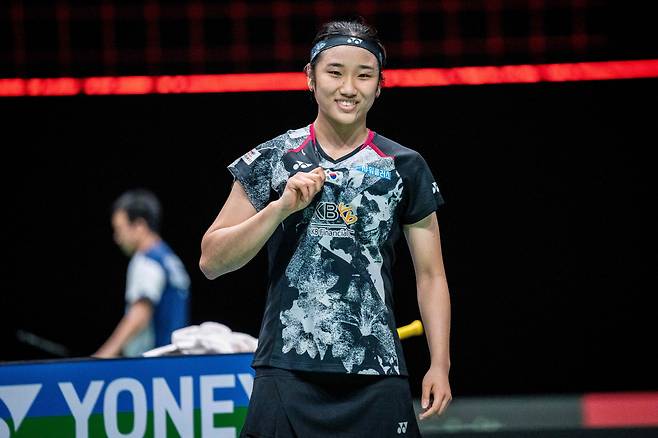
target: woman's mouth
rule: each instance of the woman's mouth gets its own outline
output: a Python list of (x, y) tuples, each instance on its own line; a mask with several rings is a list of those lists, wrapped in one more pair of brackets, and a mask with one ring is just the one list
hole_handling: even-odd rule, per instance
[(337, 103), (339, 108), (344, 111), (349, 112), (355, 109), (356, 105), (356, 101), (351, 99), (340, 99), (336, 100)]

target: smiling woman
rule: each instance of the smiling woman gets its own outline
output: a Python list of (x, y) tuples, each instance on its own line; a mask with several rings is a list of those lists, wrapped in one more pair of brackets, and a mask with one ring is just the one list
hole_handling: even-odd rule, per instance
[(366, 128), (367, 113), (380, 93), (385, 52), (373, 29), (360, 22), (333, 22), (325, 24), (316, 37), (305, 69), (308, 85), (319, 107), (315, 121), (306, 127), (289, 131), (252, 149), (228, 166), (236, 181), (221, 211), (202, 239), (201, 269), (210, 280), (244, 266), (267, 243), (270, 260), (268, 298), (253, 364), (256, 377), (242, 436), (334, 436), (344, 434), (359, 436), (420, 436), (410, 394), (407, 370), (393, 312), (392, 268), (395, 242), (405, 234), (415, 268), (418, 299), (431, 353), (431, 365), (423, 381), (421, 419), (443, 412), (450, 401), (449, 364), (450, 299), (443, 266), (436, 212), (443, 200), (429, 167), (418, 153)]
[(319, 114), (314, 124), (318, 133), (337, 131), (351, 133), (354, 137), (340, 142), (327, 138), (325, 144), (325, 153), (332, 149), (339, 150), (344, 147), (353, 148), (362, 143), (367, 134), (365, 123), (367, 113), (380, 93), (378, 69), (375, 56), (362, 48), (354, 46), (337, 46), (326, 51), (320, 57), (322, 58), (314, 69), (310, 69), (308, 80), (309, 88), (313, 91), (318, 104)]
[[(357, 22), (330, 22), (323, 27), (314, 40), (310, 61), (305, 68), (308, 86), (313, 93), (318, 104), (318, 116), (314, 124), (317, 134), (323, 141), (325, 152), (341, 153), (341, 149), (353, 149), (362, 143), (367, 134), (366, 123), (366, 115), (380, 93), (383, 79), (382, 69), (385, 63), (386, 53), (373, 28)], [(333, 132), (337, 133), (341, 138), (324, 138)]]

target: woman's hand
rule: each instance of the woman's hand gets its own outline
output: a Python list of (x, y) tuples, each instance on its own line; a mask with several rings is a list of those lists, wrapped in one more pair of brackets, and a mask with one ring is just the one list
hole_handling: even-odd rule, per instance
[(448, 371), (444, 367), (432, 366), (426, 374), (423, 380), (422, 387), (421, 406), (425, 411), (418, 417), (423, 420), (434, 415), (441, 415), (445, 411), (452, 399), (451, 391), (448, 376)]
[(284, 215), (287, 216), (308, 206), (317, 193), (321, 191), (326, 178), (324, 168), (318, 167), (309, 172), (298, 172), (288, 180), (282, 196), (276, 201), (279, 205)]

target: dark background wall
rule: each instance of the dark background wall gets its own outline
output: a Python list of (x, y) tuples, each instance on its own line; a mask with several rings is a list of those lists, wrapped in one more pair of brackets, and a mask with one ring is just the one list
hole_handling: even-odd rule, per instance
[(352, 1), (324, 0), (293, 1), (289, 0), (146, 0), (138, 3), (113, 0), (53, 0), (45, 2), (6, 0), (0, 6), (0, 77), (25, 77), (192, 74), (242, 72), (301, 71), (307, 60), (311, 41), (321, 23), (334, 19), (361, 16), (377, 28), (387, 48), (391, 68), (444, 67), (645, 59), (658, 56), (657, 29), (650, 1), (572, 0), (356, 0)]
[[(646, 80), (385, 90), (369, 114), (369, 127), (423, 153), (432, 168), (448, 204), (439, 213), (445, 261), (453, 301), (452, 372), (453, 393), (460, 395), (580, 392), (606, 390), (658, 389), (655, 354), (655, 248), (649, 233), (655, 231), (653, 162), (648, 158), (656, 123), (650, 109), (658, 91), (658, 80)], [(0, 99), (2, 142), (2, 215), (3, 283), (0, 305), (2, 328), (0, 360), (40, 359), (54, 357), (18, 341), (15, 332), (22, 329), (67, 346), (73, 355), (90, 355), (108, 335), (122, 314), (126, 258), (113, 243), (109, 219), (109, 205), (125, 189), (145, 185), (160, 194), (164, 207), (164, 236), (178, 252), (192, 276), (194, 323), (213, 320), (257, 336), (265, 298), (265, 260), (262, 253), (242, 270), (209, 282), (197, 268), (201, 236), (219, 211), (232, 181), (225, 166), (255, 145), (287, 130), (305, 125), (315, 118), (316, 107), (306, 92), (238, 94)], [(418, 317), (412, 268), (402, 240), (396, 270), (397, 319), (401, 325)], [(403, 341), (415, 393), (429, 360), (424, 337)]]
[[(655, 131), (654, 109), (658, 80), (644, 80), (386, 90), (369, 115), (369, 127), (422, 152), (434, 171), (448, 204), (439, 213), (445, 261), (453, 301), (452, 380), (455, 396), (658, 389), (654, 354), (656, 270), (654, 162), (649, 157)], [(164, 201), (164, 236), (180, 254), (193, 279), (193, 323), (215, 320), (257, 336), (265, 297), (265, 260), (262, 254), (242, 270), (210, 282), (197, 269), (200, 239), (225, 199), (231, 180), (225, 166), (256, 144), (313, 120), (316, 108), (307, 93), (277, 93), (0, 99), (0, 176), (2, 268), (0, 303), (0, 360), (46, 359), (56, 357), (16, 339), (19, 329), (67, 346), (70, 356), (85, 356), (96, 350), (122, 315), (126, 260), (111, 240), (109, 205), (125, 189), (143, 185), (156, 191)], [(316, 28), (327, 20), (358, 15), (377, 27), (388, 50), (390, 68), (481, 66), (657, 58), (658, 49), (650, 2), (494, 0), (338, 1), (150, 0), (136, 4), (112, 0), (31, 2), (11, 0), (0, 5), (0, 78), (302, 71)], [(412, 269), (402, 240), (396, 270), (397, 319), (401, 325), (418, 317)], [(423, 337), (404, 341), (415, 394), (429, 359)]]

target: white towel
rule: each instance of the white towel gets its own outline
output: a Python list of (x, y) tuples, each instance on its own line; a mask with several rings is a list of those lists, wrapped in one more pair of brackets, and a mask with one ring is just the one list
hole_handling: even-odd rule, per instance
[(175, 330), (172, 334), (172, 343), (164, 346), (153, 349), (143, 353), (143, 357), (150, 357), (167, 355), (186, 354), (208, 354), (254, 352), (256, 349), (258, 340), (249, 334), (238, 332), (234, 332), (226, 325), (210, 321), (205, 322), (200, 325), (194, 325)]

